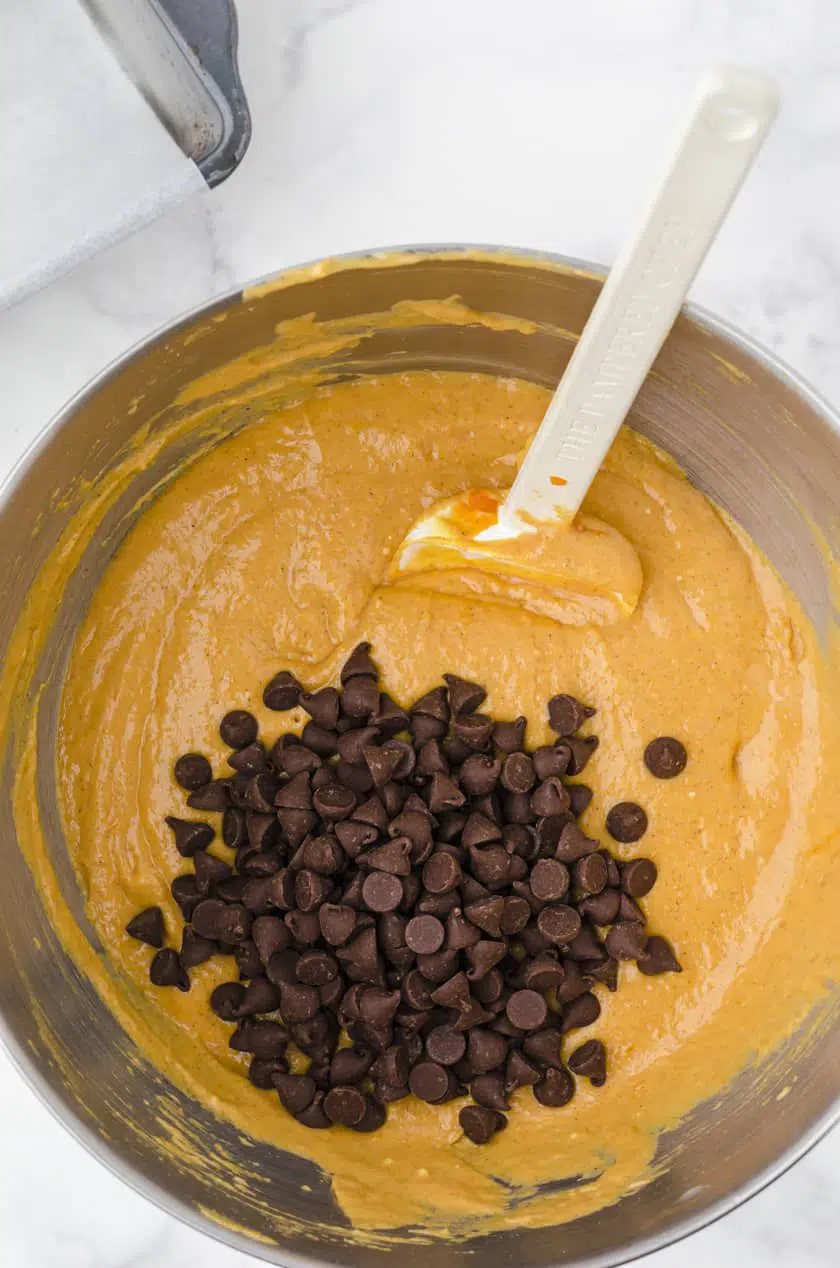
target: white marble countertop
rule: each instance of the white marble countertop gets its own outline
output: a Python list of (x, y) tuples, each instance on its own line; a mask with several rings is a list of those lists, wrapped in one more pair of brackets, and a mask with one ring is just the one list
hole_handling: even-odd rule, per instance
[[(840, 12), (836, 0), (373, 0), (239, 0), (242, 69), (254, 116), (254, 141), (239, 171), (223, 187), (184, 206), (12, 310), (0, 314), (0, 469), (10, 466), (56, 409), (112, 358), (179, 313), (248, 279), (308, 258), (363, 247), (419, 241), (497, 242), (544, 248), (608, 263), (662, 156), (672, 122), (697, 68), (712, 60), (773, 68), (784, 85), (783, 115), (692, 294), (770, 345), (834, 402), (840, 403)], [(141, 1199), (94, 1161), (52, 1119), (0, 1055), (0, 1111), (5, 1147), (0, 1153), (0, 1263), (16, 1268), (242, 1268), (254, 1260), (195, 1234)], [(834, 1133), (768, 1191), (709, 1229), (644, 1261), (645, 1268), (770, 1267), (826, 1268), (837, 1263), (840, 1238), (840, 1134)]]

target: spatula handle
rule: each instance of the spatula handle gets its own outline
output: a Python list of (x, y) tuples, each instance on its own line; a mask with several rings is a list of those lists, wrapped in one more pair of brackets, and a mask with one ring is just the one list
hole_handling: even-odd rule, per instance
[(502, 520), (510, 529), (521, 529), (520, 511), (540, 521), (574, 516), (669, 331), (690, 285), (777, 113), (778, 95), (774, 81), (762, 74), (723, 66), (706, 72), (701, 80), (673, 156), (635, 234), (629, 240), (610, 273), (502, 510)]

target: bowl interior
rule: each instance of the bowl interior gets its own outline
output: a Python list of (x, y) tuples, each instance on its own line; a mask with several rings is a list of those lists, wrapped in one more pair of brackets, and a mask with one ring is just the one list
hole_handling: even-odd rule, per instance
[[(554, 385), (597, 294), (599, 283), (585, 271), (532, 257), (470, 257), (455, 251), (406, 257), (397, 262), (351, 261), (347, 268), (246, 297), (235, 296), (178, 325), (108, 373), (64, 413), (10, 483), (0, 510), (0, 551), (7, 597), (0, 616), (0, 645), (5, 655), (30, 586), (83, 501), (125, 453), (141, 426), (174, 438), (107, 503), (92, 538), (44, 621), (50, 629), (31, 668), (22, 665), (11, 698), (2, 772), (2, 798), (11, 807), (20, 736), (30, 706), (40, 696), (38, 732), (41, 752), (52, 752), (63, 665), (90, 592), (151, 491), (170, 480), (207, 434), (170, 432), (180, 413), (173, 398), (199, 375), (274, 338), (276, 324), (311, 312), (323, 320), (389, 310), (398, 300), (442, 300), (455, 295), (478, 311), (510, 314), (537, 324), (532, 332), (431, 322), (395, 324), (319, 366), (339, 374), (393, 372), (415, 367), (489, 372)], [(161, 1077), (124, 1033), (54, 934), (45, 903), (17, 846), (11, 813), (5, 814), (0, 834), (5, 879), (0, 894), (0, 1001), (7, 1036), (25, 1071), (69, 1127), (143, 1192), (189, 1222), (275, 1263), (320, 1262), (368, 1268), (394, 1250), (355, 1239), (331, 1198), (329, 1185), (310, 1163), (242, 1137)], [(837, 545), (832, 493), (840, 484), (840, 434), (823, 407), (761, 356), (714, 325), (681, 316), (634, 408), (633, 425), (675, 456), (692, 480), (744, 525), (789, 582), (820, 632), (827, 635), (834, 618), (829, 551)], [(522, 1230), (453, 1246), (406, 1240), (397, 1251), (405, 1268), (439, 1268), (477, 1254), (489, 1264), (616, 1263), (703, 1223), (784, 1167), (826, 1128), (840, 1090), (840, 1003), (835, 996), (788, 1046), (661, 1140), (658, 1177), (611, 1208), (557, 1229)], [(62, 838), (49, 763), (41, 763), (37, 801), (61, 892), (98, 953)], [(218, 403), (212, 414), (213, 435), (229, 433), (266, 409), (259, 397), (243, 408)], [(267, 1212), (280, 1209), (288, 1216), (281, 1240)], [(237, 1185), (220, 1182), (234, 1170)]]

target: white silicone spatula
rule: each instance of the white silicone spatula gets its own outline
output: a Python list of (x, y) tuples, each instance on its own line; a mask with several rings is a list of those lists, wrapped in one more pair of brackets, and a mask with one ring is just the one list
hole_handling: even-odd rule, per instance
[(708, 71), (701, 80), (686, 123), (662, 181), (612, 269), (499, 515), (504, 525), (516, 532), (520, 512), (535, 521), (574, 516), (671, 328), (693, 280), (777, 113), (778, 95), (774, 81), (759, 73), (725, 67)]
[[(466, 505), (480, 506), (475, 490), (431, 509), (407, 537), (392, 566), (392, 580), (413, 573), (457, 568), (459, 554), (471, 570), (491, 568), (498, 574), (510, 568), (510, 556), (496, 555), (495, 544), (571, 522), (671, 328), (690, 285), (776, 116), (779, 98), (775, 82), (763, 74), (723, 66), (706, 72), (700, 80), (686, 121), (663, 178), (610, 273), (510, 491), (503, 497), (486, 491), (497, 502), (494, 515), (463, 513)], [(568, 590), (570, 577), (561, 579)]]

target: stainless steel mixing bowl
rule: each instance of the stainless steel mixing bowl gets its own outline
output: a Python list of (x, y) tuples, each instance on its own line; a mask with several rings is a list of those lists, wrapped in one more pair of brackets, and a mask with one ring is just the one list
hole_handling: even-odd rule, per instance
[[(308, 1162), (249, 1141), (167, 1083), (136, 1050), (58, 942), (17, 844), (9, 810), (15, 766), (11, 742), (3, 754), (0, 911), (0, 1009), (5, 1037), (23, 1072), (70, 1131), (140, 1192), (194, 1226), (277, 1264), (377, 1266), (389, 1254), (404, 1268), (446, 1268), (470, 1261), (491, 1265), (615, 1264), (678, 1238), (728, 1210), (784, 1170), (826, 1131), (840, 1112), (840, 1000), (837, 993), (811, 1018), (804, 1037), (740, 1080), (661, 1141), (658, 1176), (608, 1210), (561, 1227), (504, 1233), (460, 1245), (405, 1244), (390, 1251), (352, 1244), (326, 1182)], [(460, 297), (475, 310), (510, 314), (579, 333), (600, 285), (584, 265), (536, 256), (466, 258), (462, 250), (435, 253), (420, 251), (396, 263), (348, 260), (347, 267), (250, 297), (237, 293), (192, 315), (119, 361), (64, 410), (3, 489), (0, 507), (0, 568), (7, 582), (0, 618), (0, 648), (5, 650), (29, 587), (77, 506), (149, 418), (165, 424), (174, 395), (199, 374), (273, 338), (276, 323), (309, 312), (323, 319), (387, 310), (398, 300)], [(840, 483), (840, 419), (804, 385), (750, 342), (702, 314), (682, 315), (637, 402), (634, 424), (677, 458), (694, 482), (734, 515), (771, 557), (823, 633), (834, 616), (826, 556), (815, 544), (814, 525), (836, 546), (835, 502)], [(534, 333), (427, 324), (387, 329), (349, 353), (350, 370), (386, 372), (413, 367), (450, 368), (515, 376), (553, 386), (568, 359), (571, 342), (547, 326)], [(29, 698), (45, 684), (39, 727), (41, 751), (51, 753), (62, 662), (89, 594), (131, 520), (130, 507), (189, 454), (189, 439), (164, 452), (151, 470), (138, 473), (101, 525), (64, 592), (55, 594), (54, 621), (29, 690)], [(82, 903), (61, 839), (49, 761), (41, 765), (40, 807), (60, 882), (83, 922)], [(234, 1155), (241, 1184), (220, 1194), (205, 1156), (213, 1138)], [(265, 1204), (295, 1216), (297, 1229), (274, 1245)], [(184, 1138), (177, 1157), (166, 1149), (173, 1104)], [(248, 421), (239, 409), (223, 420), (229, 430)]]

